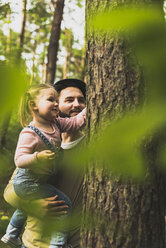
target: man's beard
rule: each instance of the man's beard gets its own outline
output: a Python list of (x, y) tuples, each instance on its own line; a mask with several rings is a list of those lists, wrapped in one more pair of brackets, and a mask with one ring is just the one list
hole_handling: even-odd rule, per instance
[(71, 110), (69, 114), (65, 114), (67, 113), (61, 112), (59, 109), (59, 116), (63, 118), (67, 117), (70, 118), (72, 113), (74, 112), (78, 112), (78, 113), (74, 115), (76, 115), (82, 111), (82, 109), (78, 108), (77, 109)]
[(64, 113), (59, 110), (59, 116), (63, 118), (67, 117), (70, 118), (70, 115)]

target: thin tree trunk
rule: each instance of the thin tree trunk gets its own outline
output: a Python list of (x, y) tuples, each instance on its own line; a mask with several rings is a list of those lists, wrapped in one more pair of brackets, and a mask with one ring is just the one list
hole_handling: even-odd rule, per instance
[(25, 27), (26, 23), (26, 12), (27, 0), (23, 0), (22, 16), (21, 30), (20, 32), (18, 45), (19, 49), (18, 54), (18, 60), (20, 60), (23, 46), (24, 42)]
[(65, 79), (67, 76), (67, 71), (68, 57), (68, 52), (66, 48), (65, 51), (66, 49), (65, 54), (65, 61), (63, 67), (63, 78)]
[(81, 65), (82, 69), (81, 76), (81, 80), (86, 81), (86, 77), (85, 79), (86, 75), (86, 66), (85, 51), (85, 47), (83, 47), (82, 50), (82, 56)]
[(46, 65), (45, 60), (46, 50), (46, 48), (47, 50), (46, 45), (44, 45), (43, 56), (42, 69), (43, 67), (42, 72), (42, 82), (44, 83), (46, 80)]
[(65, 62), (63, 68), (63, 78), (66, 78), (69, 72), (70, 68), (71, 57), (72, 51), (72, 35), (70, 30), (66, 29), (65, 30), (64, 32), (65, 36), (66, 43), (65, 46)]
[[(146, 150), (149, 166), (147, 173), (146, 181), (141, 184), (134, 183), (130, 180), (126, 182), (117, 176), (109, 175), (108, 171), (99, 168), (97, 163), (90, 166), (89, 170), (85, 178), (84, 189), (83, 210), (85, 214), (90, 213), (92, 219), (89, 226), (83, 225), (81, 243), (81, 248), (165, 248), (165, 225), (164, 221), (165, 213), (165, 180), (160, 174), (157, 169), (156, 158), (157, 154), (155, 144), (150, 143), (146, 146)], [(132, 52), (127, 42), (121, 40), (113, 37), (106, 39), (102, 38), (98, 39), (95, 34), (88, 32), (87, 39), (87, 68), (88, 72), (87, 83), (87, 100), (88, 126), (90, 129), (89, 137), (91, 141), (97, 131), (97, 127), (105, 125), (104, 120), (109, 117), (111, 120), (128, 109), (136, 108), (141, 102), (144, 84), (140, 67), (134, 62), (131, 59)], [(87, 0), (87, 19), (94, 14), (101, 8), (106, 8), (112, 3), (117, 5), (122, 1), (97, 0)]]
[(7, 15), (8, 29), (7, 43), (6, 50), (7, 54), (11, 53), (10, 52), (11, 38), (11, 29), (9, 25), (9, 24), (11, 20), (10, 16), (11, 12), (10, 7), (9, 5)]
[(30, 85), (32, 85), (34, 77), (35, 69), (35, 58), (37, 45), (37, 41), (35, 41), (33, 49), (33, 53), (32, 64), (32, 70), (30, 80)]
[(57, 55), (58, 51), (60, 34), (61, 28), (61, 24), (63, 13), (64, 4), (64, 0), (54, 0), (52, 2), (54, 6), (54, 15), (52, 24), (50, 40), (48, 48), (48, 56), (47, 54), (48, 59), (46, 75), (46, 83), (52, 84), (54, 83), (56, 68)]

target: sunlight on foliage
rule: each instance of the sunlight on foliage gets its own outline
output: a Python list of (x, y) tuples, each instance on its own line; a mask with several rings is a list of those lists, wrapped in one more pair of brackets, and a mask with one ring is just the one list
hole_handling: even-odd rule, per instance
[(0, 65), (0, 96), (1, 116), (1, 121), (2, 121), (6, 114), (17, 105), (19, 101), (21, 96), (25, 89), (26, 85), (26, 77), (25, 73), (18, 68), (13, 66), (7, 65)]
[(1, 216), (0, 219), (3, 220), (9, 220), (9, 217), (5, 215), (3, 216)]

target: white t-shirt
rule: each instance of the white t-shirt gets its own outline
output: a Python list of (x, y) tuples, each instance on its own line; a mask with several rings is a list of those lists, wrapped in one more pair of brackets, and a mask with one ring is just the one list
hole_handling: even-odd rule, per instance
[(82, 136), (78, 139), (74, 141), (67, 143), (61, 143), (61, 148), (65, 150), (71, 149), (72, 148), (76, 146), (85, 136), (84, 134), (83, 136)]

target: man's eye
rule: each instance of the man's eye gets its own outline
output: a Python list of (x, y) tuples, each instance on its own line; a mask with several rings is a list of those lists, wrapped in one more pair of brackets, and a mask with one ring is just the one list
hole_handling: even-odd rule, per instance
[(64, 101), (69, 102), (73, 102), (74, 100), (72, 98), (68, 98)]
[(81, 104), (85, 104), (85, 100), (83, 99), (79, 99), (79, 103)]

